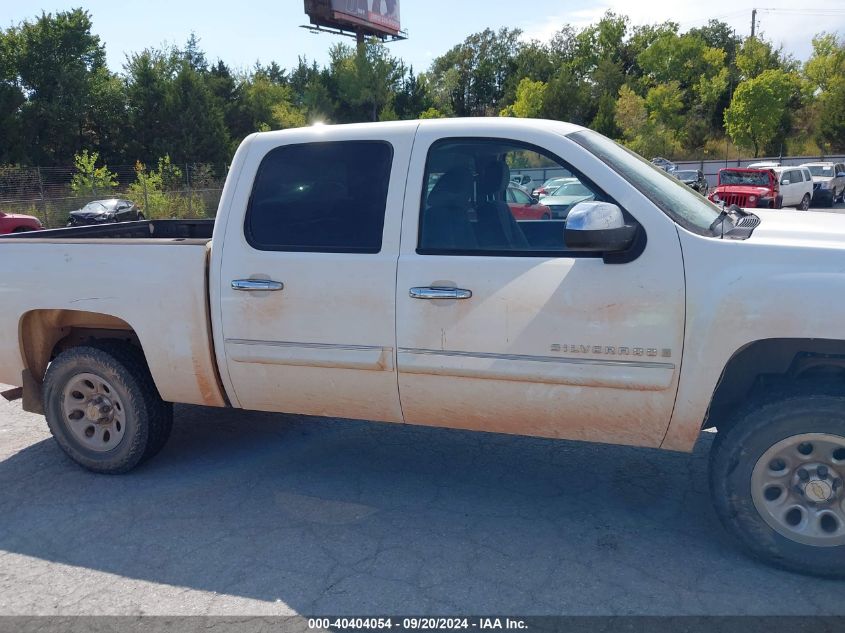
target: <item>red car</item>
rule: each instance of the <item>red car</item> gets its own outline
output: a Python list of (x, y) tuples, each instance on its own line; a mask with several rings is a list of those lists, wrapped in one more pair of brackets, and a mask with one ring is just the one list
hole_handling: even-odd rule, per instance
[(782, 195), (780, 194), (778, 177), (772, 169), (724, 168), (719, 170), (717, 187), (707, 197), (715, 203), (725, 202), (726, 207), (735, 204), (742, 208), (782, 208)]
[(41, 222), (36, 218), (32, 216), (20, 214), (11, 214), (0, 211), (0, 234), (16, 233), (35, 230), (39, 230), (43, 229)]
[(516, 220), (540, 220), (551, 219), (551, 210), (546, 206), (540, 204), (527, 193), (518, 187), (514, 186), (507, 186), (507, 202), (512, 214)]

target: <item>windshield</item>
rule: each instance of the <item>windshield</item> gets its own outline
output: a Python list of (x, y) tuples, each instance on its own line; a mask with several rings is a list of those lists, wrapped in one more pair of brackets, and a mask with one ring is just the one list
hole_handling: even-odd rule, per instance
[(665, 213), (682, 226), (696, 232), (707, 235), (712, 235), (710, 228), (714, 221), (719, 217), (720, 209), (691, 188), (686, 186), (673, 176), (653, 165), (633, 152), (597, 133), (589, 130), (584, 130), (568, 136), (600, 159), (640, 191)]
[(675, 177), (682, 180), (694, 180), (698, 178), (698, 175), (696, 171), (678, 171), (674, 173)]
[(834, 177), (834, 169), (830, 166), (812, 165), (807, 167), (813, 176), (830, 177)]
[(719, 185), (726, 185), (761, 186), (768, 187), (770, 182), (770, 177), (768, 172), (762, 171), (740, 171), (724, 170), (719, 172)]
[(107, 209), (106, 205), (98, 201), (94, 201), (96, 202), (91, 202), (85, 205), (82, 210), (92, 212), (99, 212)]

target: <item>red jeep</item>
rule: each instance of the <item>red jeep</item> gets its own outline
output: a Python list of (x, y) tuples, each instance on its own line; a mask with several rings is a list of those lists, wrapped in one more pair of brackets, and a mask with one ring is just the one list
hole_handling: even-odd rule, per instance
[(724, 168), (718, 171), (718, 182), (716, 188), (712, 190), (708, 197), (712, 201), (716, 203), (724, 202), (727, 207), (734, 204), (742, 208), (782, 208), (782, 196), (779, 190), (778, 178), (773, 169)]

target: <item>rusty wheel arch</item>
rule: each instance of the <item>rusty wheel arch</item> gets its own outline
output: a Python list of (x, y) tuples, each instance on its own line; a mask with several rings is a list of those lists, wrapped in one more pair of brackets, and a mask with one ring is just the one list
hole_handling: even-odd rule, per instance
[(845, 340), (825, 339), (772, 338), (755, 341), (735, 351), (726, 365), (714, 391), (702, 429), (718, 426), (719, 421), (730, 419), (731, 412), (768, 392), (775, 391), (783, 393), (798, 390), (803, 391), (817, 389), (826, 393), (845, 393)]
[(25, 313), (21, 318), (19, 325), (19, 346), (24, 365), (23, 376), (23, 408), (30, 412), (43, 413), (40, 392), (43, 379), (50, 361), (60, 352), (82, 344), (93, 339), (115, 339), (124, 340), (141, 347), (134, 329), (129, 323), (113, 315), (93, 312), (63, 309), (37, 309)]

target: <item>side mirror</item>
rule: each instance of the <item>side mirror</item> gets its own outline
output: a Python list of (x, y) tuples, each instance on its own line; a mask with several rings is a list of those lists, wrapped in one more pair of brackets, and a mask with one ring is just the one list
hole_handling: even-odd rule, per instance
[(781, 185), (786, 184), (790, 184), (790, 181), (785, 177), (783, 177), (780, 181), (780, 183)]
[(531, 196), (530, 199), (529, 206), (533, 206), (538, 204), (539, 202), (539, 197)]
[(570, 250), (586, 250), (607, 253), (625, 251), (633, 245), (638, 229), (638, 225), (627, 225), (621, 209), (616, 205), (604, 202), (587, 201), (576, 204), (568, 213), (564, 229), (564, 242)]

